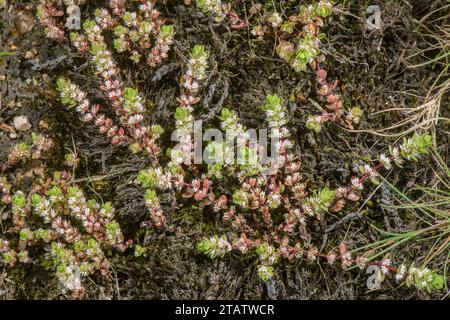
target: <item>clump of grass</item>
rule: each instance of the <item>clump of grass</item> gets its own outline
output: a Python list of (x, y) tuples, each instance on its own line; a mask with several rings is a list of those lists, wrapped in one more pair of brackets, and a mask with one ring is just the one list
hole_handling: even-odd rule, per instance
[[(419, 36), (427, 45), (425, 49), (418, 49), (412, 54), (404, 59), (410, 69), (427, 68), (433, 69), (438, 74), (425, 95), (419, 97), (422, 101), (418, 106), (398, 107), (394, 107), (386, 110), (382, 110), (372, 114), (373, 115), (394, 112), (398, 112), (405, 115), (405, 118), (392, 125), (379, 129), (357, 130), (350, 130), (353, 132), (367, 132), (378, 136), (387, 137), (402, 137), (418, 130), (425, 130), (431, 132), (435, 137), (436, 127), (439, 122), (449, 123), (450, 120), (446, 114), (446, 108), (445, 104), (450, 88), (450, 79), (449, 75), (450, 61), (450, 26), (448, 23), (448, 15), (444, 14), (450, 9), (450, 3), (436, 9), (423, 16), (419, 22), (415, 31)], [(410, 60), (421, 56), (425, 62), (411, 64)]]
[[(448, 279), (448, 270), (450, 258), (450, 169), (444, 164), (442, 164), (445, 172), (443, 176), (438, 176), (439, 186), (429, 187), (417, 187), (410, 191), (423, 195), (419, 199), (414, 199), (408, 194), (396, 187), (385, 178), (381, 177), (382, 181), (393, 191), (395, 192), (397, 204), (393, 205), (384, 205), (390, 208), (402, 212), (405, 216), (412, 215), (420, 226), (409, 231), (398, 233), (385, 231), (372, 224), (373, 229), (380, 233), (383, 239), (378, 241), (361, 247), (352, 251), (352, 253), (364, 252), (369, 261), (373, 261), (382, 257), (386, 257), (401, 248), (413, 243), (422, 244), (422, 248), (426, 246), (429, 249), (425, 256), (421, 257), (419, 262), (416, 261), (412, 263), (410, 268), (424, 270), (429, 270), (428, 266), (433, 264), (439, 266), (439, 270), (434, 270), (434, 274), (442, 274), (442, 283), (438, 282), (448, 290), (448, 284), (443, 280)], [(408, 281), (408, 277), (398, 276), (396, 280), (401, 281), (409, 286), (415, 285), (416, 287), (430, 291), (429, 287), (420, 282)], [(406, 266), (403, 265), (398, 268), (398, 272), (404, 272)]]

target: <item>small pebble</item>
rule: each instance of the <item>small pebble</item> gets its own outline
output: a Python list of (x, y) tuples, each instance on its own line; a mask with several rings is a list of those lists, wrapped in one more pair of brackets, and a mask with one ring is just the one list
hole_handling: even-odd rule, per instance
[(25, 59), (30, 60), (28, 59), (33, 59), (35, 56), (33, 52), (31, 51), (27, 51), (25, 55)]
[(22, 131), (22, 132), (30, 130), (32, 127), (27, 117), (25, 116), (19, 116), (14, 118), (14, 126), (18, 131)]
[(49, 127), (49, 125), (46, 121), (42, 120), (39, 122), (39, 127), (43, 128), (44, 129), (48, 129)]

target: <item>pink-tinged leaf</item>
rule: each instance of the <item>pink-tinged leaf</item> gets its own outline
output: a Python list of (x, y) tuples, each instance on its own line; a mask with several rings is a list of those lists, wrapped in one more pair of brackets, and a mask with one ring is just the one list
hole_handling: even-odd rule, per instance
[(222, 195), (220, 198), (220, 200), (225, 206), (227, 204), (228, 200), (226, 195)]
[(360, 195), (359, 197), (356, 193), (351, 193), (347, 195), (347, 197), (350, 201), (354, 201), (355, 202), (359, 200), (360, 199)]
[(111, 119), (107, 118), (105, 121), (105, 126), (110, 127), (112, 127), (113, 123)]
[(64, 15), (64, 12), (60, 10), (56, 11), (56, 9), (52, 10), (51, 11), (51, 15), (54, 17), (60, 17)]
[(211, 181), (207, 179), (206, 178), (203, 182), (203, 187), (206, 191), (209, 190), (211, 183)]
[(347, 251), (347, 248), (345, 244), (343, 243), (345, 242), (341, 242), (339, 245), (339, 251), (341, 255), (345, 255)]
[(97, 114), (100, 108), (100, 105), (96, 104), (97, 105), (94, 105), (91, 109), (92, 114), (95, 115)]
[(248, 23), (244, 21), (239, 21), (241, 22), (237, 24), (233, 24), (231, 27), (234, 29), (240, 29), (244, 28), (248, 26)]
[(326, 80), (327, 76), (327, 74), (326, 70), (322, 69), (319, 69), (317, 73), (318, 78), (322, 80)]
[(84, 115), (82, 119), (82, 121), (87, 122), (91, 122), (94, 118), (92, 114), (88, 113)]
[(120, 141), (119, 137), (118, 136), (114, 136), (113, 140), (112, 138), (112, 143), (113, 145), (117, 145)]
[(356, 129), (355, 128), (352, 124), (353, 123), (347, 123), (346, 125), (347, 129), (352, 130)]
[(195, 200), (199, 201), (203, 200), (206, 196), (207, 194), (203, 192), (198, 192), (200, 193), (195, 194), (194, 199), (195, 197)]
[(261, 240), (254, 240), (256, 241), (252, 241), (252, 246), (255, 247), (256, 247), (261, 244)]
[(335, 95), (331, 94), (329, 96), (328, 94), (327, 101), (327, 102), (331, 104), (335, 102), (337, 98), (336, 97)]

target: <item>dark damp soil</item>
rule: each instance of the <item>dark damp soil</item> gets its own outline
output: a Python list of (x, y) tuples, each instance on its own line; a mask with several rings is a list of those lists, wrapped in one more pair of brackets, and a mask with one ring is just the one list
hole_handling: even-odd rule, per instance
[[(203, 236), (227, 231), (210, 212), (187, 208), (179, 210), (166, 203), (164, 209), (175, 228), (173, 233), (165, 234), (151, 230), (144, 231), (138, 226), (148, 217), (140, 189), (134, 183), (137, 172), (149, 166), (150, 160), (132, 154), (125, 148), (111, 146), (106, 139), (96, 134), (96, 129), (82, 124), (72, 112), (68, 112), (57, 99), (55, 79), (65, 74), (85, 88), (100, 102), (103, 98), (91, 65), (68, 46), (48, 41), (34, 18), (34, 1), (9, 1), (8, 10), (0, 9), (0, 51), (16, 51), (16, 56), (0, 60), (0, 76), (6, 76), (0, 83), (0, 123), (11, 124), (16, 115), (26, 115), (33, 126), (31, 130), (12, 138), (10, 134), (0, 131), (0, 163), (5, 161), (11, 146), (22, 141), (30, 141), (31, 132), (46, 134), (55, 140), (52, 156), (46, 162), (46, 171), (63, 170), (63, 157), (68, 149), (76, 149), (82, 162), (77, 174), (79, 185), (113, 202), (126, 237), (139, 240), (151, 247), (147, 258), (133, 258), (132, 254), (115, 256), (111, 261), (116, 275), (110, 280), (92, 277), (87, 286), (87, 298), (96, 299), (402, 299), (435, 298), (440, 296), (397, 287), (394, 283), (385, 282), (380, 290), (368, 291), (366, 286), (367, 274), (357, 270), (343, 272), (340, 267), (316, 263), (281, 264), (272, 280), (265, 284), (258, 279), (254, 258), (233, 254), (219, 261), (213, 261), (196, 252), (195, 245)], [(359, 160), (374, 157), (397, 139), (377, 136), (366, 132), (352, 133), (330, 123), (319, 135), (305, 129), (306, 116), (318, 113), (314, 106), (296, 99), (300, 95), (315, 94), (312, 73), (297, 74), (274, 53), (275, 41), (272, 35), (260, 42), (250, 40), (248, 30), (235, 31), (223, 25), (214, 24), (196, 9), (182, 5), (182, 1), (167, 1), (161, 12), (177, 29), (175, 44), (169, 58), (154, 70), (141, 66), (133, 66), (123, 57), (115, 55), (129, 84), (137, 86), (150, 104), (148, 115), (154, 123), (163, 124), (167, 134), (173, 129), (173, 116), (180, 91), (178, 83), (190, 48), (196, 44), (204, 44), (210, 51), (212, 64), (198, 113), (205, 122), (204, 126), (215, 125), (221, 108), (228, 107), (237, 111), (244, 125), (254, 128), (263, 127), (264, 117), (260, 107), (267, 94), (275, 93), (289, 101), (290, 129), (295, 133), (304, 173), (311, 185), (317, 188), (347, 184)], [(340, 80), (342, 93), (346, 106), (360, 106), (365, 113), (358, 129), (376, 130), (388, 127), (406, 118), (401, 112), (374, 114), (393, 107), (415, 107), (423, 101), (416, 97), (424, 97), (441, 70), (429, 66), (414, 68), (408, 67), (425, 61), (423, 55), (405, 59), (428, 45), (417, 31), (419, 19), (446, 1), (378, 1), (382, 11), (383, 26), (381, 30), (368, 31), (365, 24), (368, 1), (341, 0), (325, 30), (327, 36), (323, 43), (329, 77)], [(393, 203), (395, 197), (388, 188), (380, 187), (361, 210), (358, 220), (336, 225), (340, 218), (330, 217), (322, 227), (333, 229), (324, 235), (317, 226), (317, 243), (337, 245), (343, 238), (351, 249), (381, 239), (381, 235), (370, 228), (371, 223), (387, 231), (403, 231), (416, 224), (398, 211), (385, 209), (379, 203)], [(56, 279), (42, 268), (16, 268), (13, 272), (0, 271), (0, 298), (65, 299), (60, 293)], [(403, 190), (430, 183), (435, 170), (439, 170), (431, 157), (425, 157), (419, 165), (413, 164), (390, 175), (390, 181)], [(412, 261), (421, 254), (417, 247), (405, 247), (395, 253), (397, 261)], [(449, 138), (441, 124), (437, 129), (439, 151), (449, 159)], [(5, 173), (11, 179), (25, 186), (24, 177), (29, 168), (19, 166)], [(231, 1), (233, 7), (241, 17), (249, 10), (252, 1)], [(89, 15), (105, 1), (90, 1), (83, 9), (83, 18)], [(163, 137), (163, 149), (170, 147), (170, 134)], [(25, 58), (28, 52), (35, 52), (32, 59)], [(347, 210), (357, 212), (359, 206)]]

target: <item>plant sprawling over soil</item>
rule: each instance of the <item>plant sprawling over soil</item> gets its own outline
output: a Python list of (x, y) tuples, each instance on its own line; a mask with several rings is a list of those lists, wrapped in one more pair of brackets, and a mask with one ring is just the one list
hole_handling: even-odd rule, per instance
[(318, 1), (122, 0), (0, 1), (0, 232), (0, 297), (63, 298), (304, 298), (447, 297), (450, 238), (450, 184), (448, 126), (450, 5), (443, 1), (418, 1), (409, 5), (382, 0), (382, 23), (374, 30), (367, 27), (367, 7), (357, 1)]

